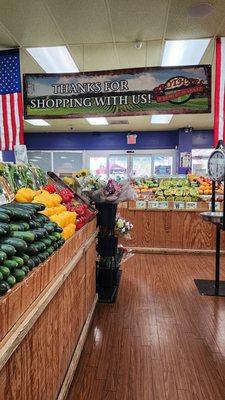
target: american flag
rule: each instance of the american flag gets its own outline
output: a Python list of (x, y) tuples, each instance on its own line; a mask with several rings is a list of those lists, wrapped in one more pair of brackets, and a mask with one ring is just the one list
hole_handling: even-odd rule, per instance
[(216, 146), (219, 140), (225, 141), (225, 38), (216, 38), (216, 60), (215, 83), (215, 90), (214, 111), (214, 145)]
[(24, 143), (23, 120), (23, 110), (22, 101), (21, 84), (20, 67), (19, 50), (12, 50), (0, 51), (0, 150), (13, 150), (14, 145), (22, 144)]

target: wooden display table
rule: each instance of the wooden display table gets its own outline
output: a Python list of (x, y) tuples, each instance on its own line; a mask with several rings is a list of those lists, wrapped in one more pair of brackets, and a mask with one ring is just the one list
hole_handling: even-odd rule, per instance
[[(216, 231), (213, 225), (202, 220), (200, 214), (203, 210), (199, 209), (193, 210), (161, 210), (157, 209), (151, 210), (139, 210), (134, 208), (133, 203), (130, 207), (128, 203), (127, 207), (123, 206), (119, 210), (120, 215), (133, 223), (134, 227), (131, 233), (131, 240), (122, 242), (123, 244), (134, 248), (135, 251), (143, 252), (176, 253), (197, 253), (201, 254), (214, 252), (215, 246), (215, 239)], [(223, 233), (221, 236), (222, 241), (221, 248), (225, 248), (225, 236)]]
[(64, 399), (72, 379), (74, 371), (78, 362), (95, 307), (97, 301), (96, 290), (96, 218), (80, 230), (45, 262), (30, 273), (24, 281), (16, 285), (13, 290), (0, 299), (0, 399), (9, 400), (15, 399), (20, 400), (47, 400)]

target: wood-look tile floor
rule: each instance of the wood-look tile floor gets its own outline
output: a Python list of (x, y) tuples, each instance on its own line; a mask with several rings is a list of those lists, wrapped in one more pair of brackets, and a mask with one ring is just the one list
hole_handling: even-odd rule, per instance
[[(151, 255), (136, 255), (122, 266), (123, 273), (117, 302), (113, 305), (99, 304), (69, 393), (67, 400), (225, 400), (225, 298), (200, 296), (194, 284), (194, 278), (213, 279), (214, 269), (214, 257), (209, 256)], [(223, 258), (223, 277), (225, 280), (225, 258)]]

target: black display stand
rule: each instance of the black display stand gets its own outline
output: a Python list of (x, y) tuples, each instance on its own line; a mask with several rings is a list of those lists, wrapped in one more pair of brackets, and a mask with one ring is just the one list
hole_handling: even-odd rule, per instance
[[(216, 245), (215, 268), (215, 280), (204, 280), (198, 279), (194, 280), (200, 294), (210, 296), (220, 296), (225, 297), (225, 281), (220, 281), (220, 244), (221, 230), (225, 232), (225, 191), (224, 189), (223, 202), (223, 208), (222, 223), (218, 223), (212, 222), (216, 227)], [(213, 214), (215, 211), (216, 187), (216, 183), (217, 182), (213, 181), (212, 186), (212, 206), (211, 210)], [(223, 141), (219, 141), (216, 149), (224, 148)]]
[(117, 295), (122, 271), (120, 269), (120, 263), (122, 255), (118, 247), (118, 238), (114, 234), (115, 225), (117, 208), (117, 204), (103, 203), (97, 203), (95, 204), (97, 211), (98, 209), (97, 220), (99, 231), (97, 249), (99, 257), (96, 270), (96, 283), (99, 302), (104, 303), (111, 303), (115, 302)]

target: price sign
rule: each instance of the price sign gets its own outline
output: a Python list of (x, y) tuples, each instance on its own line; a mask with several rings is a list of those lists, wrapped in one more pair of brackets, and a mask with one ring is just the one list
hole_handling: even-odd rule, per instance
[(185, 209), (185, 203), (183, 202), (174, 202), (174, 209)]
[(197, 209), (197, 202), (186, 202), (186, 209)]
[(148, 209), (157, 209), (158, 207), (158, 201), (148, 201)]
[(136, 201), (136, 209), (146, 209), (146, 201)]
[(161, 209), (168, 209), (168, 202), (166, 201), (159, 201), (158, 204), (158, 208)]

